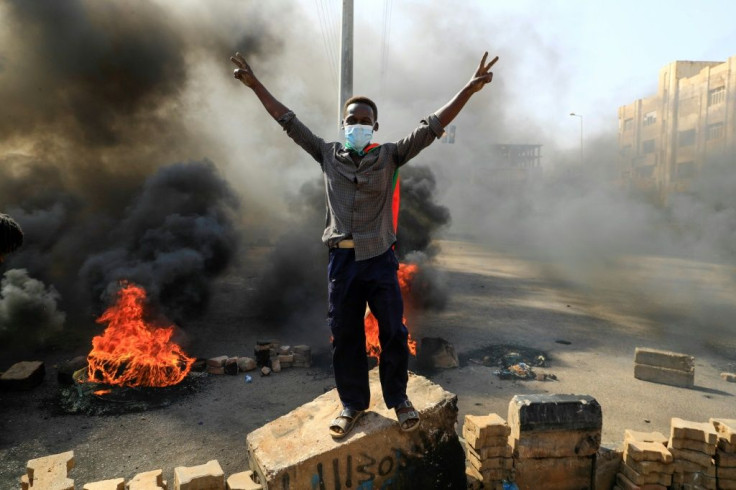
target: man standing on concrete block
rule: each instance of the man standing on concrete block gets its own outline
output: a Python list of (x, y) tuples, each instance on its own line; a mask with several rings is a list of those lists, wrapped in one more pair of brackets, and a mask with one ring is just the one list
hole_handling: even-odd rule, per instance
[(8, 215), (0, 213), (0, 263), (2, 263), (6, 255), (14, 251), (22, 245), (23, 241), (23, 234), (19, 225)]
[(486, 64), (487, 51), (471, 79), (448, 103), (427, 118), (408, 136), (394, 143), (371, 144), (373, 133), (378, 130), (377, 105), (367, 97), (351, 97), (344, 105), (341, 125), (345, 133), (345, 142), (327, 142), (314, 134), (285, 106), (274, 97), (257, 78), (242, 55), (238, 53), (230, 59), (236, 66), (234, 77), (253, 90), (267, 111), (284, 129), (290, 137), (320, 164), (325, 182), (327, 207), (327, 224), (322, 240), (329, 249), (328, 320), (333, 338), (333, 361), (336, 383), (343, 409), (330, 426), (332, 437), (344, 438), (369, 406), (370, 396), (364, 325), (366, 303), (378, 320), (381, 349), (379, 370), (384, 402), (395, 410), (401, 430), (408, 431), (418, 428), (420, 416), (406, 396), (408, 377), (408, 332), (403, 323), (403, 302), (397, 276), (399, 264), (392, 249), (396, 240), (393, 206), (394, 185), (398, 169), (443, 134), (443, 130), (458, 114), (473, 94), (492, 81), (490, 69), (498, 57)]

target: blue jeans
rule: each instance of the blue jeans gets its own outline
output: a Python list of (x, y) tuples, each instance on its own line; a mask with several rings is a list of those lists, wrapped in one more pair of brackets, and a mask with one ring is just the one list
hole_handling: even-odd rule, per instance
[(392, 249), (376, 257), (356, 262), (354, 249), (332, 248), (329, 253), (328, 274), (328, 322), (333, 338), (333, 363), (338, 394), (344, 407), (362, 411), (369, 407), (370, 399), (364, 318), (366, 302), (378, 321), (381, 352), (379, 362), (379, 374), (384, 400), (388, 408), (393, 408), (407, 399), (406, 390), (408, 379), (408, 331), (403, 322), (403, 302), (397, 276), (398, 262)]

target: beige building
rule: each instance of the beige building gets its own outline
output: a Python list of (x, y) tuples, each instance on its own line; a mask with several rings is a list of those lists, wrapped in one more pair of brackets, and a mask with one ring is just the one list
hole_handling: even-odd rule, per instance
[(660, 70), (657, 94), (618, 108), (621, 177), (625, 184), (653, 192), (665, 202), (669, 193), (687, 190), (689, 183), (709, 161), (727, 154), (736, 155), (736, 55), (724, 62), (674, 61)]

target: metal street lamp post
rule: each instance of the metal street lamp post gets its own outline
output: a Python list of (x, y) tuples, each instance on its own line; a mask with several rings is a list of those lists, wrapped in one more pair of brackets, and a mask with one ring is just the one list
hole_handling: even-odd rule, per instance
[(584, 162), (583, 131), (583, 115), (577, 114), (573, 112), (568, 115), (575, 117), (579, 117), (580, 119), (580, 162), (582, 166)]

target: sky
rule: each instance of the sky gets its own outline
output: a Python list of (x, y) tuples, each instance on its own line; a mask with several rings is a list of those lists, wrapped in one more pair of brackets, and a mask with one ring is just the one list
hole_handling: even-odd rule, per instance
[[(468, 41), (429, 27), (417, 38), (410, 26), (420, 11), (432, 11), (432, 24), (442, 25), (448, 22), (463, 24), (479, 57), (484, 50), (502, 57), (493, 70), (496, 82), (502, 79), (508, 86), (508, 97), (504, 102), (512, 107), (508, 122), (513, 126), (529, 124), (540, 127), (546, 139), (554, 138), (561, 149), (579, 145), (579, 119), (569, 117), (570, 111), (583, 115), (585, 135), (617, 131), (617, 107), (654, 94), (659, 69), (674, 60), (724, 60), (736, 54), (736, 29), (732, 26), (736, 13), (736, 3), (724, 0), (698, 3), (660, 0), (603, 2), (585, 1), (492, 1), (432, 2), (397, 0), (391, 2), (390, 47), (388, 57), (388, 78), (403, 50), (420, 53), (426, 61), (422, 76), (443, 72), (456, 52), (453, 45), (468, 46)], [(366, 62), (375, 67), (382, 65), (383, 21), (386, 2), (357, 0), (355, 4), (356, 32), (356, 65)], [(301, 0), (299, 3), (318, 26), (320, 7), (337, 16), (340, 1)], [(439, 38), (444, 49), (421, 49), (426, 40), (424, 36)], [(322, 61), (329, 67), (325, 50), (320, 45)], [(475, 68), (469, 63), (466, 76)], [(447, 86), (448, 92), (460, 87)]]

